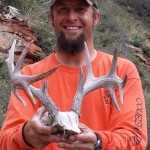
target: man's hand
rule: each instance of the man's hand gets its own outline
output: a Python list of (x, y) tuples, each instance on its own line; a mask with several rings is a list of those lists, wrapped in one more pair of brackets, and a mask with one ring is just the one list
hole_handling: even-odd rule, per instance
[(94, 150), (94, 145), (97, 141), (97, 138), (94, 132), (89, 128), (85, 125), (84, 124), (80, 124), (81, 133), (79, 134), (73, 135), (69, 137), (69, 141), (68, 139), (66, 140), (63, 141), (65, 142), (60, 142), (58, 143), (58, 147), (69, 150)]
[(61, 137), (55, 134), (52, 133), (56, 133), (58, 129), (56, 127), (44, 126), (40, 123), (42, 122), (40, 121), (45, 111), (45, 109), (46, 108), (42, 107), (40, 108), (39, 108), (35, 114), (25, 125), (23, 129), (23, 136), (25, 141), (29, 146), (37, 148), (43, 148), (45, 147), (52, 142), (59, 142), (63, 139)]

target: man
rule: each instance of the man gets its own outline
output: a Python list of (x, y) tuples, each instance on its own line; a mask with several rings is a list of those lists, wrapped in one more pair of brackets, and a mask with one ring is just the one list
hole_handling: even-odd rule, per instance
[[(40, 149), (47, 150), (57, 150), (62, 149), (75, 150), (91, 150), (95, 149), (112, 150), (133, 150), (143, 150), (146, 148), (147, 140), (146, 115), (145, 108), (145, 104), (141, 86), (141, 80), (134, 65), (130, 61), (119, 58), (118, 63), (117, 72), (118, 76), (122, 78), (126, 75), (128, 76), (128, 81), (124, 89), (124, 105), (119, 104), (121, 111), (119, 113), (111, 102), (110, 94), (106, 88), (95, 90), (84, 97), (81, 113), (80, 124), (81, 133), (70, 136), (68, 140), (64, 140), (61, 135), (54, 134), (59, 130), (57, 128), (44, 126), (41, 124), (40, 120), (45, 110), (40, 102), (37, 101), (37, 105), (33, 105), (24, 93), (20, 93), (27, 103), (27, 107), (23, 107), (21, 103), (17, 100), (12, 93), (7, 114), (0, 136), (0, 150), (36, 150)], [(89, 50), (93, 71), (95, 76), (102, 76), (108, 73), (111, 66), (112, 56), (108, 54), (95, 50), (93, 44), (93, 29), (98, 23), (100, 18), (100, 14), (97, 8), (97, 0), (54, 0), (51, 4), (51, 11), (49, 17), (50, 21), (54, 28), (57, 40), (57, 48), (55, 52), (43, 60), (32, 65), (28, 66), (23, 69), (23, 73), (29, 75), (39, 74), (48, 71), (49, 69), (61, 64), (61, 65), (57, 71), (46, 79), (49, 83), (48, 87), (48, 91), (55, 104), (63, 111), (69, 110), (77, 87), (77, 83), (79, 75), (79, 66), (82, 65), (84, 74), (85, 74), (84, 41), (87, 43)], [(39, 81), (33, 84), (36, 87), (40, 87), (43, 81)], [(118, 92), (116, 89), (117, 100), (119, 96)]]

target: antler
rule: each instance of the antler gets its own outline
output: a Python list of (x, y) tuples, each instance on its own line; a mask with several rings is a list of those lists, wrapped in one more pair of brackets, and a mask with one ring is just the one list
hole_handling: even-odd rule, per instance
[(13, 44), (9, 52), (8, 59), (6, 59), (6, 62), (10, 76), (11, 83), (11, 87), (12, 91), (14, 94), (23, 105), (26, 106), (26, 102), (23, 99), (17, 92), (17, 90), (18, 88), (23, 89), (25, 90), (27, 94), (30, 98), (33, 104), (35, 104), (35, 101), (32, 92), (30, 88), (30, 84), (31, 84), (48, 76), (55, 72), (58, 68), (60, 66), (57, 66), (54, 68), (44, 73), (37, 75), (31, 76), (23, 75), (21, 72), (21, 68), (25, 57), (28, 51), (30, 44), (30, 42), (23, 51), (16, 64), (16, 66), (14, 66), (14, 55), (16, 43), (16, 40), (14, 40)]
[(74, 98), (71, 110), (70, 112), (61, 112), (59, 111), (57, 115), (54, 118), (53, 126), (54, 125), (59, 126), (61, 131), (64, 131), (64, 136), (67, 137), (72, 134), (81, 132), (78, 126), (78, 117), (80, 116), (80, 112), (83, 98), (85, 95), (92, 91), (102, 87), (106, 87), (109, 89), (111, 96), (113, 102), (118, 111), (121, 111), (117, 102), (115, 95), (114, 89), (117, 87), (119, 88), (120, 94), (120, 98), (122, 105), (123, 103), (123, 89), (127, 81), (127, 76), (125, 76), (124, 80), (122, 80), (116, 75), (117, 59), (118, 53), (117, 49), (115, 49), (111, 68), (110, 67), (110, 72), (106, 75), (98, 78), (94, 77), (90, 61), (90, 57), (88, 48), (85, 42), (86, 63), (87, 71), (87, 78), (85, 83), (84, 85), (83, 72), (81, 66), (80, 69), (80, 74), (79, 78), (78, 87), (75, 95)]
[[(114, 88), (118, 87), (120, 92), (120, 98), (122, 105), (123, 103), (123, 89), (127, 81), (127, 77), (126, 75), (123, 81), (116, 75), (117, 57), (117, 48), (114, 52), (114, 54), (112, 64), (110, 71), (107, 75), (97, 78), (93, 76), (92, 68), (90, 62), (90, 57), (88, 48), (85, 42), (85, 46), (86, 63), (87, 71), (87, 78), (85, 83), (84, 84), (83, 72), (81, 66), (80, 68), (80, 72), (78, 85), (76, 93), (74, 97), (72, 106), (71, 111), (67, 112), (62, 112), (58, 110), (60, 109), (56, 107), (53, 101), (48, 94), (47, 87), (48, 82), (44, 82), (41, 88), (39, 89), (36, 88), (30, 85), (30, 84), (34, 82), (42, 79), (48, 76), (57, 70), (58, 66), (47, 72), (39, 75), (31, 76), (22, 75), (20, 69), (21, 67), (28, 48), (26, 47), (22, 54), (17, 62), (16, 66), (15, 67), (13, 63), (14, 59), (14, 53), (16, 42), (15, 40), (9, 52), (9, 58), (6, 60), (8, 68), (10, 73), (12, 90), (18, 99), (25, 105), (25, 103), (23, 99), (19, 95), (16, 91), (17, 88), (21, 88), (25, 90), (32, 101), (34, 103), (33, 95), (42, 103), (48, 112), (48, 118), (44, 119), (41, 120), (42, 124), (47, 125), (58, 126), (59, 130), (63, 134), (65, 138), (71, 135), (72, 134), (79, 133), (81, 132), (78, 126), (78, 119), (80, 115), (80, 113), (82, 102), (83, 97), (90, 92), (97, 89), (102, 87), (106, 87), (109, 89), (111, 96), (113, 102), (118, 111), (121, 111), (117, 102), (114, 91)], [(50, 121), (47, 120), (51, 117)], [(47, 121), (49, 122), (48, 124)]]
[[(49, 125), (53, 126), (57, 126), (59, 130), (60, 133), (63, 133), (64, 138), (66, 138), (71, 135), (76, 133), (80, 133), (81, 132), (78, 126), (78, 120), (79, 116), (77, 112), (76, 114), (76, 111), (72, 110), (68, 112), (62, 112), (56, 107), (51, 98), (48, 94), (47, 87), (47, 82), (44, 82), (41, 88), (39, 89), (36, 88), (32, 86), (30, 86), (31, 90), (34, 95), (44, 106), (48, 112), (47, 116), (46, 114), (46, 120), (45, 117), (41, 119), (41, 123), (44, 125), (50, 126)], [(83, 94), (83, 88), (84, 82), (82, 69), (80, 66), (80, 74), (78, 86), (77, 91), (75, 97), (78, 99), (74, 102), (81, 102), (81, 101)], [(53, 120), (52, 122), (48, 120)], [(79, 103), (78, 105), (80, 105)]]
[(123, 103), (123, 89), (127, 81), (127, 76), (125, 76), (124, 80), (120, 79), (116, 74), (117, 61), (118, 53), (117, 49), (115, 49), (113, 57), (112, 64), (110, 71), (107, 75), (103, 76), (98, 78), (94, 77), (92, 70), (91, 64), (90, 61), (90, 57), (88, 48), (86, 42), (83, 44), (85, 45), (86, 61), (87, 73), (87, 77), (86, 81), (84, 85), (83, 95), (80, 94), (82, 90), (83, 87), (81, 85), (77, 93), (78, 93), (77, 96), (75, 96), (73, 104), (71, 109), (80, 114), (80, 112), (82, 101), (82, 97), (89, 93), (90, 92), (99, 88), (106, 87), (108, 88), (113, 102), (118, 111), (121, 111), (117, 102), (115, 95), (114, 89), (117, 87), (119, 88), (120, 94), (120, 98), (122, 105)]

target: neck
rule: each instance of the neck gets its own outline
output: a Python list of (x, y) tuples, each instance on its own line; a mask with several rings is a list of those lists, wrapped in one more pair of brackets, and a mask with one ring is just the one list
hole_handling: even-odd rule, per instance
[[(74, 55), (69, 54), (65, 53), (63, 53), (59, 51), (56, 50), (55, 56), (56, 58), (61, 64), (74, 67), (79, 67), (81, 65), (85, 65), (85, 55), (84, 50), (81, 52)], [(93, 44), (89, 44), (88, 47), (91, 59), (91, 61), (94, 60), (97, 55), (97, 51), (94, 49)]]

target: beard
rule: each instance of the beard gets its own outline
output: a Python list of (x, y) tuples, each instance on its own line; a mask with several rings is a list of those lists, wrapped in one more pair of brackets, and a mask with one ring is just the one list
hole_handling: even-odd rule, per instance
[(73, 55), (77, 54), (83, 51), (84, 47), (84, 44), (85, 38), (83, 34), (81, 34), (78, 38), (74, 39), (66, 39), (64, 32), (61, 32), (59, 38), (58, 36), (57, 41), (58, 51), (61, 52), (62, 52)]

